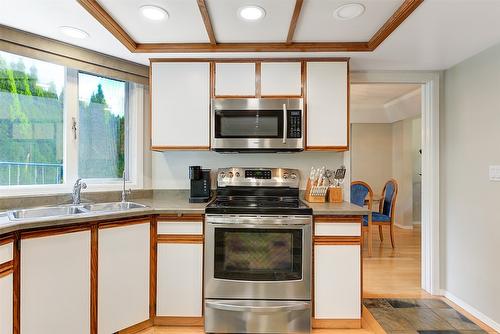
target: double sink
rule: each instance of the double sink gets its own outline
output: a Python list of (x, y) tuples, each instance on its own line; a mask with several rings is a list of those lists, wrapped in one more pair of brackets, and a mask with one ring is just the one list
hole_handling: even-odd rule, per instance
[(133, 202), (109, 202), (107, 203), (98, 203), (74, 205), (62, 205), (21, 209), (9, 211), (7, 214), (10, 221), (20, 221), (34, 219), (54, 218), (63, 217), (76, 217), (81, 215), (99, 213), (107, 213), (120, 212), (135, 209), (145, 208), (148, 206)]

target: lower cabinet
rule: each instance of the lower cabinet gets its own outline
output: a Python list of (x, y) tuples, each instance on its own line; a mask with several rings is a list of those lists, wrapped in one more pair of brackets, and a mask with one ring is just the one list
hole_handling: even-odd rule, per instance
[(148, 220), (136, 224), (128, 225), (104, 225), (99, 228), (98, 237), (98, 334), (111, 334), (149, 319), (149, 285), (150, 263), (150, 222)]
[[(90, 256), (91, 244), (90, 231), (83, 231), (50, 236), (34, 237), (21, 240), (21, 303), (20, 326), (23, 334), (40, 334), (44, 333), (59, 334), (88, 334), (90, 330)], [(12, 290), (11, 278), (2, 278), (0, 285), (2, 290)]]
[(315, 289), (315, 307), (314, 314), (315, 319), (361, 319), (361, 274), (360, 245), (315, 245), (314, 255), (315, 261), (315, 275), (314, 279)]
[(166, 319), (162, 324), (201, 324), (203, 297), (203, 221), (201, 216), (195, 217), (164, 217), (159, 219), (158, 226), (157, 288), (157, 316)]
[(158, 246), (158, 279), (157, 283), (158, 289), (157, 312), (157, 316), (196, 317), (202, 317), (202, 280), (203, 244), (173, 243), (160, 243)]
[(5, 334), (9, 334), (13, 333), (13, 275), (11, 272), (10, 274), (0, 277), (0, 333)]

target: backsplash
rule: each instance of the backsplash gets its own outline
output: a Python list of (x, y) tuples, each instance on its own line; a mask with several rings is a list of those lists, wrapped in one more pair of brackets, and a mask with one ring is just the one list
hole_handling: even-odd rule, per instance
[[(344, 160), (344, 153), (334, 152), (310, 152), (271, 154), (262, 153), (258, 154), (224, 154), (207, 151), (195, 152), (197, 151), (181, 152), (153, 152), (152, 161), (152, 183), (153, 189), (189, 189), (188, 166), (193, 165), (198, 165), (212, 170), (212, 175), (214, 175), (218, 168), (227, 167), (279, 167), (299, 169), (301, 178), (301, 189), (305, 188), (306, 182), (311, 166), (319, 167), (324, 166), (328, 168), (336, 169), (342, 165)], [(214, 178), (212, 176), (212, 183), (214, 187)]]

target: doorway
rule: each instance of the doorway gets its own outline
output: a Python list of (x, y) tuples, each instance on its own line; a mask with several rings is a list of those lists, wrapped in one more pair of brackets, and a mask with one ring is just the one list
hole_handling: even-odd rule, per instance
[[(385, 71), (381, 72), (355, 72), (351, 74), (351, 85), (362, 84), (411, 84), (420, 86), (421, 116), (421, 194), (421, 219), (420, 236), (411, 235), (420, 251), (420, 288), (417, 293), (437, 295), (440, 293), (439, 284), (439, 81), (440, 77), (438, 72), (420, 72)], [(374, 242), (378, 236), (376, 229), (373, 238)], [(388, 257), (387, 262), (393, 261), (395, 257)], [(402, 229), (400, 233), (417, 230), (406, 230)], [(412, 276), (414, 279), (418, 275), (418, 271)], [(386, 273), (386, 277), (391, 273)]]

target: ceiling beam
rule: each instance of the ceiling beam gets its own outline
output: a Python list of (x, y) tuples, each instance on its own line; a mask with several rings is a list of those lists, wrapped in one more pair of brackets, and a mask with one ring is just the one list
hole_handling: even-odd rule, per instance
[(207, 6), (205, 0), (197, 0), (198, 8), (199, 6), (200, 13), (204, 22), (205, 26), (210, 42), (211, 46), (217, 44), (214, 31), (212, 25)]
[(413, 12), (424, 0), (405, 0), (404, 2), (397, 10), (385, 23), (372, 37), (369, 41), (368, 44), (371, 50), (375, 50), (383, 41), (395, 31), (406, 18), (410, 16)]
[(83, 7), (99, 22), (116, 38), (131, 52), (135, 52), (137, 44), (126, 32), (104, 9), (97, 1), (93, 0), (77, 0), (79, 4)]
[(303, 0), (296, 0), (295, 5), (294, 11), (291, 19), (287, 37), (286, 44), (292, 44), (294, 35), (298, 21), (302, 7), (303, 3)]
[(209, 43), (151, 43), (137, 44), (136, 53), (160, 53), (164, 52), (171, 53), (181, 53), (188, 52), (197, 53), (204, 52), (208, 53), (215, 52), (367, 52), (371, 51), (367, 42), (340, 42), (336, 43), (320, 42), (304, 42), (288, 44), (284, 43), (219, 43), (213, 46)]

